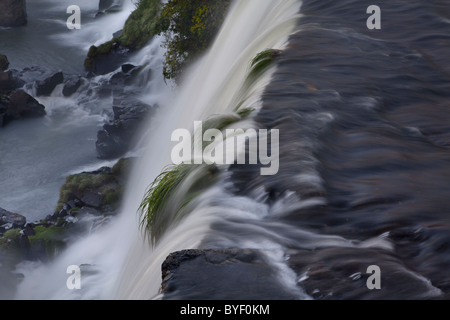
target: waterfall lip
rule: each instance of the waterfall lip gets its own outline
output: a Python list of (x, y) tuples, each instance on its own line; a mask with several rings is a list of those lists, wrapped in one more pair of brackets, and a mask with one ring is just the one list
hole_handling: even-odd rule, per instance
[[(189, 77), (184, 79), (178, 99), (185, 105), (194, 104), (199, 108), (208, 108), (207, 112), (196, 113), (196, 111), (183, 112), (186, 108), (176, 117), (190, 122), (199, 121), (212, 114), (223, 113), (219, 110), (230, 110), (236, 103), (236, 91), (230, 90), (230, 86), (238, 87), (236, 80), (230, 75), (237, 72), (243, 82), (248, 68), (240, 68), (238, 64), (247, 66), (253, 55), (267, 47), (282, 47), (287, 44), (287, 37), (292, 30), (298, 15), (289, 18), (289, 22), (266, 29), (263, 36), (251, 37), (251, 50), (247, 44), (243, 50), (234, 53), (238, 57), (233, 59), (230, 65), (225, 62), (229, 71), (218, 79), (217, 75), (222, 73), (215, 70), (221, 66), (217, 64), (211, 69), (212, 58), (217, 59), (222, 56), (229, 60), (230, 52), (225, 56), (224, 51), (220, 52), (218, 44), (224, 47), (232, 48), (236, 52), (236, 48), (227, 46), (227, 41), (222, 41), (228, 31), (227, 27), (236, 27), (234, 22), (230, 21), (233, 10), (237, 11), (239, 3), (235, 3), (216, 39), (215, 45), (191, 69)], [(203, 221), (204, 225), (201, 233), (197, 233), (198, 246), (204, 237), (209, 234), (209, 226), (217, 219), (213, 216), (218, 214), (203, 201), (216, 197), (213, 192), (221, 192), (215, 186), (202, 195), (193, 207), (192, 212), (175, 228), (183, 230), (181, 234), (173, 230), (167, 232), (166, 236), (173, 241), (176, 237), (186, 233), (190, 222), (203, 212), (204, 216)], [(127, 281), (123, 281), (125, 286), (115, 291), (123, 293), (117, 296), (118, 298), (125, 297), (130, 298), (143, 297), (143, 293), (147, 292), (147, 298), (153, 297), (157, 294), (155, 289), (154, 294), (148, 295), (149, 289), (139, 289), (140, 285), (135, 281), (134, 286)], [(275, 70), (275, 66), (268, 72), (254, 85), (251, 93), (246, 98), (254, 106), (261, 101), (259, 97), (253, 100), (247, 98), (256, 97), (262, 94), (265, 86), (270, 83), (271, 73)], [(198, 90), (197, 82), (203, 83), (202, 90), (210, 95), (206, 97), (197, 97), (193, 101), (188, 93), (194, 90)], [(264, 37), (274, 36), (282, 29), (286, 30), (291, 27), (287, 34), (283, 35), (283, 39), (264, 43)], [(153, 256), (150, 252), (147, 259), (159, 254), (166, 243), (162, 239), (154, 250)], [(181, 249), (186, 249), (186, 244), (178, 245), (174, 240), (173, 247), (164, 254), (164, 258), (168, 253)], [(211, 90), (206, 84), (217, 83), (220, 90)], [(159, 264), (151, 263), (145, 273), (148, 273), (152, 266), (159, 268)], [(301, 1), (290, 1), (294, 5), (300, 7)], [(180, 128), (185, 127), (175, 123), (171, 128)], [(227, 103), (216, 103), (226, 97)], [(249, 6), (248, 2), (243, 1), (239, 5)], [(261, 6), (261, 2), (252, 2), (252, 5)], [(252, 123), (250, 118), (246, 123)], [(140, 262), (145, 265), (150, 262)], [(268, 6), (269, 1), (263, 3)], [(261, 28), (256, 32), (262, 32)], [(156, 285), (159, 287), (159, 280)], [(124, 280), (128, 276), (124, 275)]]

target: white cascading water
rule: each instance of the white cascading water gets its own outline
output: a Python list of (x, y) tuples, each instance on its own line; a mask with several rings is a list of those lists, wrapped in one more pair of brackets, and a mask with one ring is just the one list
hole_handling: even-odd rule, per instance
[[(90, 22), (81, 21), (82, 28), (74, 32), (69, 32), (70, 37), (67, 32), (52, 36), (54, 39), (68, 46), (70, 46), (87, 51), (92, 44), (97, 46), (111, 40), (114, 33), (122, 29), (131, 12), (135, 9), (135, 0), (123, 0), (119, 11), (111, 14), (106, 14)], [(64, 12), (69, 5), (76, 4), (84, 10), (96, 12), (98, 5), (97, 1), (85, 0), (74, 3), (70, 0), (63, 0), (53, 5), (55, 11)], [(65, 23), (65, 21), (58, 21), (61, 23)], [(71, 41), (67, 41), (68, 37)], [(121, 1), (115, 1), (119, 3)]]
[[(211, 210), (195, 210), (181, 222), (170, 229), (155, 247), (151, 246), (139, 228), (138, 208), (149, 185), (170, 162), (171, 147), (171, 133), (178, 128), (192, 129), (194, 121), (203, 120), (211, 115), (231, 113), (238, 103), (244, 101), (244, 106), (258, 107), (261, 93), (270, 80), (270, 72), (245, 92), (241, 92), (250, 68), (250, 61), (261, 51), (271, 48), (283, 48), (296, 23), (301, 2), (297, 0), (237, 0), (233, 4), (213, 46), (188, 72), (181, 87), (175, 92), (160, 86), (160, 81), (150, 81), (141, 98), (148, 103), (158, 102), (161, 107), (157, 115), (150, 119), (143, 130), (142, 153), (130, 179), (126, 195), (120, 215), (108, 225), (75, 243), (49, 265), (24, 265), (20, 271), (26, 276), (19, 288), (17, 299), (157, 299), (161, 282), (161, 264), (170, 253), (180, 250), (197, 248), (209, 231), (209, 226), (216, 218)], [(69, 291), (66, 286), (67, 267), (71, 265), (82, 266), (82, 290)], [(150, 56), (150, 65), (155, 73), (160, 71), (159, 39), (155, 39), (136, 59), (147, 59), (146, 55)], [(203, 194), (202, 199), (215, 192), (217, 187)]]

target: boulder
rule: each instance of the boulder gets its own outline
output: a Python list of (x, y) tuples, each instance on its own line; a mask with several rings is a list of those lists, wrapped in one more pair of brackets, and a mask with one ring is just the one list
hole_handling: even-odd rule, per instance
[(6, 115), (8, 119), (27, 118), (34, 118), (41, 117), (46, 115), (45, 107), (41, 104), (35, 99), (24, 91), (22, 90), (15, 90), (9, 97), (9, 102), (8, 109)]
[(104, 195), (100, 192), (96, 192), (92, 190), (87, 190), (82, 193), (80, 201), (86, 205), (86, 206), (94, 208), (100, 208), (103, 206), (104, 202)]
[(49, 96), (53, 91), (57, 85), (61, 84), (64, 80), (64, 76), (62, 72), (58, 72), (43, 80), (39, 81), (36, 82), (36, 95), (39, 96)]
[(82, 84), (82, 78), (80, 77), (76, 77), (68, 80), (64, 85), (63, 91), (63, 95), (66, 97), (68, 97), (72, 95), (79, 89)]
[(6, 112), (7, 108), (3, 105), (0, 102), (0, 128), (4, 126), (6, 123), (5, 119), (6, 115)]
[(127, 74), (131, 71), (137, 67), (131, 64), (125, 64), (121, 66), (122, 72), (126, 74)]
[(114, 1), (115, 0), (100, 0), (99, 3), (99, 11), (103, 11), (108, 9), (113, 5)]
[(61, 188), (61, 196), (59, 200), (57, 209), (54, 215), (48, 218), (54, 221), (59, 218), (76, 213), (86, 213), (86, 210), (93, 212), (93, 215), (105, 214), (109, 214), (118, 208), (126, 179), (123, 179), (128, 176), (131, 159), (120, 159), (112, 168), (108, 167), (104, 167), (92, 172), (84, 172), (66, 177), (66, 182)]
[(276, 269), (267, 262), (263, 254), (256, 250), (246, 249), (230, 249), (226, 250), (187, 250), (174, 253), (168, 256), (162, 266), (162, 287), (163, 299), (174, 300), (290, 300), (297, 299), (298, 295), (287, 288), (279, 279)]
[(26, 4), (26, 0), (2, 0), (0, 3), (0, 26), (7, 27), (15, 27), (24, 25), (27, 23)]
[(150, 112), (155, 108), (136, 100), (134, 101), (122, 101), (115, 101), (115, 105), (113, 108), (114, 118), (103, 126), (103, 129), (98, 132), (97, 136), (96, 147), (99, 157), (99, 158), (104, 159), (114, 158), (122, 155), (131, 149), (135, 135), (140, 126)]
[(2, 93), (4, 94), (9, 92), (15, 88), (16, 84), (16, 83), (13, 77), (12, 71), (0, 71), (0, 93)]
[(124, 143), (116, 138), (115, 136), (110, 134), (105, 130), (100, 130), (97, 135), (96, 148), (99, 158), (104, 159), (113, 158), (121, 154), (125, 153), (127, 149)]
[(22, 228), (25, 226), (26, 222), (26, 218), (23, 216), (19, 214), (7, 211), (7, 210), (0, 208), (0, 223), (1, 225), (8, 224), (10, 225), (12, 229), (18, 228)]
[(24, 91), (22, 90), (17, 90), (13, 92), (8, 96), (5, 96), (0, 99), (0, 125), (4, 126), (9, 122), (16, 119), (23, 118), (34, 118), (41, 117), (46, 115), (45, 107), (42, 105), (35, 99)]
[(113, 38), (113, 40), (99, 46), (91, 46), (88, 53), (87, 57), (84, 63), (85, 69), (92, 75), (104, 75), (112, 72), (116, 70), (124, 63), (125, 63), (131, 53), (131, 50), (122, 46), (117, 42)]
[(1, 54), (0, 55), (0, 71), (5, 71), (7, 70), (9, 66), (9, 62), (6, 56)]

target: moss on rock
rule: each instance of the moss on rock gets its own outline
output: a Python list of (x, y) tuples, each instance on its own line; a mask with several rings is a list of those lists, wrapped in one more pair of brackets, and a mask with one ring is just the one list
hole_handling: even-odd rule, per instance
[[(132, 162), (132, 158), (122, 158), (111, 168), (103, 168), (96, 172), (84, 173), (73, 175), (67, 177), (65, 183), (60, 190), (60, 196), (56, 211), (61, 211), (66, 203), (74, 200), (81, 201), (82, 205), (95, 208), (100, 209), (104, 206), (108, 206), (116, 209), (120, 203), (124, 189), (124, 185), (131, 167)], [(85, 199), (90, 195), (95, 195), (99, 201), (98, 205), (91, 204)], [(71, 210), (77, 209), (73, 207)]]
[(123, 31), (118, 40), (122, 46), (132, 49), (141, 49), (151, 38), (159, 33), (163, 26), (163, 22), (160, 15), (162, 5), (160, 0), (140, 0), (136, 5), (136, 10), (131, 13), (125, 24)]

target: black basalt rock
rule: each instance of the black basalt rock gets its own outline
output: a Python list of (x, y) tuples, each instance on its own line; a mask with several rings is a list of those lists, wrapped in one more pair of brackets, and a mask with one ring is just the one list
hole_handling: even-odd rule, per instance
[(58, 85), (64, 82), (64, 76), (62, 72), (58, 72), (43, 80), (39, 81), (36, 82), (36, 95), (39, 96), (49, 96), (53, 91), (56, 87)]

